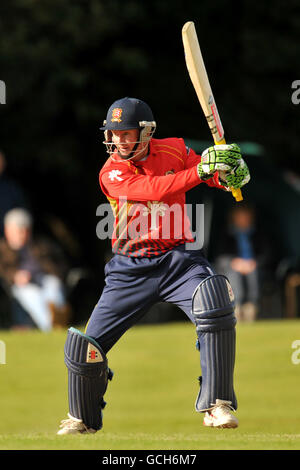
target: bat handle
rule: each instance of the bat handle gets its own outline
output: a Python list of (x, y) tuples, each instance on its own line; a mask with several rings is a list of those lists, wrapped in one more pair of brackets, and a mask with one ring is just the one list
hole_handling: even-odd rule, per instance
[[(236, 202), (239, 202), (243, 200), (243, 198), (242, 193), (240, 188), (236, 189), (234, 188), (230, 188), (231, 191), (234, 198), (235, 198)], [(223, 139), (219, 141), (215, 141), (215, 144), (218, 145), (222, 144), (226, 144), (226, 141), (224, 137)]]
[(243, 200), (243, 198), (242, 193), (240, 188), (236, 189), (232, 188), (231, 189), (232, 194), (236, 201), (237, 202), (239, 202)]

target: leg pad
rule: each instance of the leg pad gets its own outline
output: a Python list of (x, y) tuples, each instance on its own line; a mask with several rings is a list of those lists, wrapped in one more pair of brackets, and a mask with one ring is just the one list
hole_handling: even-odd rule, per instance
[(234, 409), (238, 408), (233, 386), (233, 378), (235, 359), (235, 351), (236, 335), (235, 328), (236, 320), (234, 314), (234, 299), (232, 290), (228, 280), (225, 276), (219, 275), (214, 275), (201, 282), (195, 291), (193, 297), (193, 314), (195, 319), (198, 338), (198, 344), (200, 348), (200, 359), (202, 374), (200, 387), (200, 391), (197, 397), (195, 406), (197, 411), (201, 412), (211, 408), (212, 403), (216, 403), (216, 399), (220, 399), (231, 401)]
[(103, 398), (106, 391), (108, 380), (112, 378), (112, 371), (108, 368), (107, 359), (99, 344), (92, 338), (82, 333), (74, 328), (69, 328), (67, 338), (65, 345), (65, 363), (68, 369), (68, 383), (69, 413), (74, 417), (82, 420), (87, 427), (97, 430), (102, 429), (102, 410), (105, 405)]

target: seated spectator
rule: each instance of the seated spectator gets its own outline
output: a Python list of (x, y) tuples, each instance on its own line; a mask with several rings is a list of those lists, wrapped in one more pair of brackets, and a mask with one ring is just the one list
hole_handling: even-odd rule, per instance
[(13, 208), (20, 207), (28, 209), (28, 202), (21, 187), (12, 179), (7, 176), (6, 169), (7, 164), (6, 159), (4, 154), (0, 149), (0, 238), (4, 237), (4, 215)]
[(260, 270), (266, 261), (268, 250), (263, 236), (259, 232), (255, 223), (255, 214), (253, 209), (246, 205), (239, 203), (229, 212), (229, 223), (225, 232), (219, 238), (220, 242), (215, 263), (217, 272), (226, 275), (230, 282), (235, 296), (236, 309), (235, 312), (238, 321), (254, 321), (257, 317), (260, 292)]
[(65, 298), (63, 281), (65, 273), (64, 258), (58, 247), (46, 240), (34, 240), (32, 236), (32, 218), (29, 212), (19, 207), (8, 212), (4, 218), (4, 231), (5, 237), (0, 242), (0, 276), (12, 298), (12, 328), (29, 327), (36, 327), (43, 331), (49, 331), (54, 326), (66, 326), (70, 314), (70, 310)]

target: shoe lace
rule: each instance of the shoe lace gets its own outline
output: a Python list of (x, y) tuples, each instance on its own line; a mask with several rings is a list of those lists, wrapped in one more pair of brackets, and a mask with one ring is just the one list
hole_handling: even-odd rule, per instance
[(211, 403), (212, 408), (211, 411), (217, 408), (223, 412), (234, 411), (236, 410), (232, 407), (232, 402), (230, 401), (225, 401), (225, 400), (220, 403)]
[(76, 420), (71, 417), (71, 418), (66, 419), (61, 421), (60, 427), (62, 428), (75, 429), (80, 429), (85, 428), (87, 432), (88, 430), (88, 429), (81, 420)]

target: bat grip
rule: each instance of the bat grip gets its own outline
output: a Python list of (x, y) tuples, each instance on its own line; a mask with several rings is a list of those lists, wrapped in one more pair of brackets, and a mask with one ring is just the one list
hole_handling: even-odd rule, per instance
[(239, 202), (243, 200), (243, 198), (242, 193), (240, 188), (236, 189), (232, 188), (231, 189), (232, 194), (236, 201), (237, 202)]
[[(239, 202), (243, 200), (243, 198), (242, 193), (240, 188), (236, 189), (234, 188), (230, 188), (231, 191), (234, 198), (235, 198), (236, 202)], [(218, 141), (215, 140), (215, 144), (218, 145), (222, 144), (226, 144), (226, 141), (224, 137), (222, 140)]]

